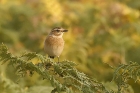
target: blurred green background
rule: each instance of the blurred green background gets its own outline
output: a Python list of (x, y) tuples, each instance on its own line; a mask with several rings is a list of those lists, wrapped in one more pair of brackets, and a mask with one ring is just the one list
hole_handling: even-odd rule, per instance
[[(64, 50), (60, 58), (61, 61), (66, 59), (72, 61), (76, 62), (78, 64), (77, 69), (85, 73), (92, 78), (95, 78), (99, 81), (104, 83), (108, 87), (117, 91), (115, 83), (109, 83), (112, 79), (114, 69), (108, 66), (109, 65), (116, 67), (121, 63), (127, 64), (130, 61), (140, 62), (140, 4), (140, 0), (0, 0), (0, 42), (6, 44), (14, 55), (18, 55), (26, 51), (36, 52), (41, 54), (46, 55), (43, 49), (43, 43), (45, 38), (52, 28), (59, 26), (69, 30), (69, 32), (64, 34), (65, 46)], [(52, 88), (46, 80), (42, 80), (37, 74), (32, 77), (26, 76), (26, 78), (21, 78), (17, 85), (15, 82), (18, 78), (12, 69), (12, 66), (11, 68), (4, 65), (0, 65), (0, 93), (46, 93), (50, 93)], [(132, 89), (135, 93), (139, 93), (140, 89), (140, 82), (135, 83), (131, 79), (128, 84), (131, 84)], [(127, 93), (132, 93), (131, 91)]]

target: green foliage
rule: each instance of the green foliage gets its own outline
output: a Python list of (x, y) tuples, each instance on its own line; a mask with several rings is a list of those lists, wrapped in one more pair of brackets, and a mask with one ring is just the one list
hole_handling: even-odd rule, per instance
[[(81, 91), (83, 93), (103, 92), (108, 92), (103, 85), (95, 80), (88, 78), (84, 73), (80, 72), (74, 67), (76, 64), (72, 62), (66, 60), (66, 61), (55, 63), (57, 62), (53, 62), (48, 59), (47, 59), (43, 56), (39, 54), (33, 53), (26, 53), (20, 56), (14, 56), (10, 53), (9, 53), (7, 48), (3, 43), (0, 47), (0, 60), (2, 63), (3, 64), (7, 62), (8, 62), (9, 65), (13, 65), (13, 66), (16, 70), (17, 75), (21, 76), (19, 77), (24, 77), (27, 73), (28, 71), (30, 76), (31, 74), (31, 77), (34, 73), (35, 72), (39, 74), (43, 79), (48, 79), (51, 83), (51, 84), (54, 88), (52, 91), (52, 93), (58, 92), (59, 93), (63, 91), (66, 91), (67, 93), (71, 93), (75, 92), (73, 90), (77, 91)], [(37, 64), (32, 64), (34, 63), (30, 60), (34, 58), (38, 58), (41, 62)]]
[(116, 82), (118, 86), (118, 93), (123, 93), (125, 89), (129, 87), (128, 81), (131, 79), (132, 79), (136, 82), (140, 80), (140, 65), (138, 63), (134, 62), (130, 62), (129, 64), (122, 64), (119, 66), (118, 67), (115, 71), (114, 74), (113, 80), (116, 81)]
[[(79, 93), (80, 91), (83, 93), (94, 93), (92, 92), (98, 93), (96, 92), (105, 93), (114, 93), (112, 89), (112, 91), (108, 91), (103, 84), (93, 79), (88, 78), (84, 73), (80, 72), (75, 68), (76, 64), (72, 62), (66, 60), (61, 62), (54, 62), (39, 54), (33, 53), (35, 52), (25, 53), (20, 56), (13, 56), (9, 51), (8, 53), (8, 49), (3, 43), (0, 47), (0, 60), (2, 63), (3, 64), (7, 62), (8, 62), (9, 65), (13, 65), (13, 66), (16, 70), (16, 72), (15, 73), (21, 77), (23, 77), (27, 75), (28, 73), (31, 77), (35, 72), (37, 73), (44, 79), (45, 79), (49, 80), (51, 84), (54, 88), (51, 93), (59, 92), (58, 93), (62, 92), (73, 93), (77, 92)], [(114, 81), (117, 83), (118, 87), (118, 93), (124, 93), (128, 88), (128, 80), (131, 78), (135, 80), (135, 81), (139, 80), (140, 74), (140, 65), (135, 62), (131, 62), (130, 64), (126, 65), (122, 64), (118, 67), (114, 73), (113, 81)], [(33, 63), (31, 60), (34, 58), (38, 58), (41, 62), (37, 64), (33, 64)], [(17, 84), (16, 86), (18, 87)]]

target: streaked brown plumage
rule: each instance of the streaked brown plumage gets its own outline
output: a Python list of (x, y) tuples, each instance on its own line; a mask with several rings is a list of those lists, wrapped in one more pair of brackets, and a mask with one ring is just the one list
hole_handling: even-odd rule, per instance
[(63, 37), (63, 33), (69, 31), (59, 27), (56, 27), (53, 29), (52, 30), (46, 38), (44, 44), (44, 49), (46, 53), (47, 53), (50, 58), (59, 57), (63, 50), (64, 46), (64, 41), (62, 35)]

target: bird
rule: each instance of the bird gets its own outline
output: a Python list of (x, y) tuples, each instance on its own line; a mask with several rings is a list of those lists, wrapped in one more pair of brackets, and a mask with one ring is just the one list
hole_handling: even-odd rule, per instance
[(52, 29), (46, 38), (44, 44), (44, 49), (45, 51), (48, 55), (48, 57), (54, 59), (56, 56), (58, 59), (58, 63), (59, 61), (59, 57), (61, 54), (63, 50), (64, 46), (63, 33), (68, 31), (68, 30), (61, 27), (56, 27)]

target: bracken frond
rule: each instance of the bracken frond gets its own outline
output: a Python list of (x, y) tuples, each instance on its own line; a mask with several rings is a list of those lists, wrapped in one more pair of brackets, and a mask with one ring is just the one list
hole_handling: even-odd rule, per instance
[(118, 67), (116, 69), (114, 74), (113, 81), (117, 81), (116, 82), (118, 86), (118, 91), (119, 93), (123, 93), (123, 90), (127, 89), (129, 85), (128, 84), (128, 80), (132, 79), (136, 81), (135, 82), (139, 80), (140, 76), (140, 64), (139, 64), (135, 62), (131, 62), (128, 64), (122, 64)]
[[(52, 93), (58, 92), (59, 93), (63, 91), (67, 92), (68, 93), (76, 93), (74, 92), (83, 93), (110, 93), (103, 85), (103, 84), (98, 82), (98, 81), (91, 79), (85, 74), (81, 72), (80, 72), (75, 68), (76, 64), (73, 62), (65, 60), (66, 61), (58, 62), (53, 62), (48, 59), (44, 56), (41, 55), (34, 52), (30, 52), (30, 53), (27, 52), (19, 56), (13, 56), (9, 51), (8, 53), (8, 49), (3, 43), (0, 47), (0, 62), (3, 64), (7, 62), (8, 62), (9, 65), (13, 65), (14, 68), (15, 66), (16, 71), (15, 73), (20, 76), (23, 77), (27, 74), (27, 71), (30, 72), (30, 75), (33, 75), (34, 73), (35, 72), (39, 74), (43, 79), (48, 79), (54, 88), (52, 91)], [(35, 64), (33, 64), (32, 59), (34, 58), (38, 58), (40, 62), (41, 63)]]

